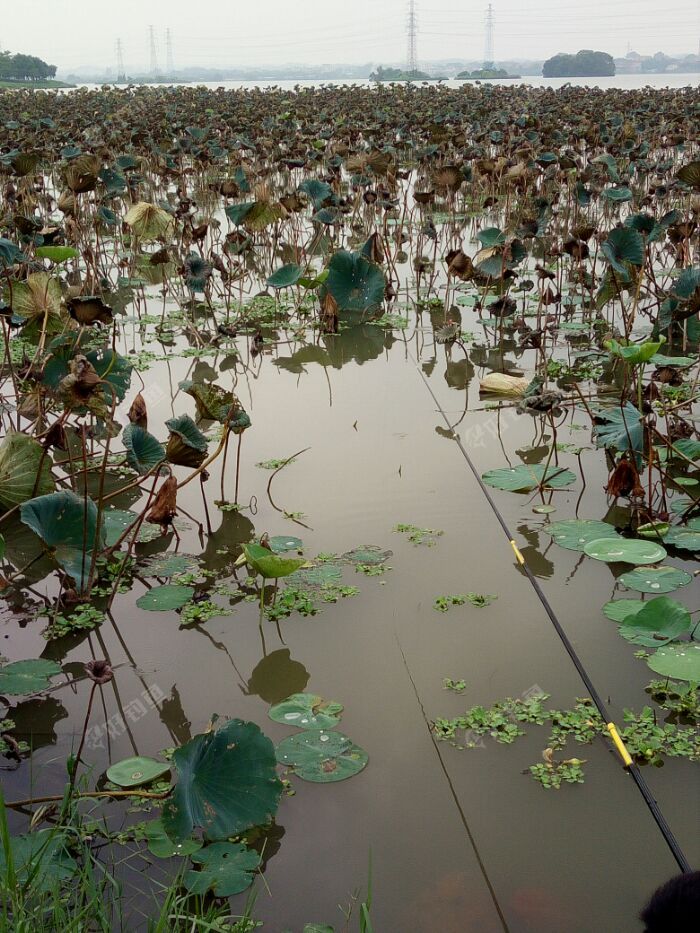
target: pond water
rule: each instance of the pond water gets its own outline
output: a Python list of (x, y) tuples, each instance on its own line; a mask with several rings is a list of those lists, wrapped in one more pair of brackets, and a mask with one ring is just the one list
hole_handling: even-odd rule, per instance
[[(185, 626), (176, 611), (146, 612), (136, 602), (162, 578), (136, 573), (97, 629), (47, 643), (42, 636), (46, 613), (31, 622), (11, 602), (2, 618), (2, 654), (9, 660), (48, 657), (79, 678), (89, 657), (110, 659), (116, 677), (96, 695), (85, 757), (94, 784), (110, 764), (130, 755), (153, 756), (204, 732), (214, 714), (255, 722), (277, 743), (290, 729), (267, 718), (270, 706), (295, 693), (310, 692), (344, 704), (341, 729), (368, 752), (369, 766), (350, 780), (325, 785), (294, 780), (266, 837), (264, 885), (259, 883), (255, 914), (271, 931), (300, 930), (309, 922), (343, 925), (343, 912), (371, 878), (375, 931), (559, 933), (638, 930), (637, 914), (651, 891), (678, 869), (634, 782), (607, 741), (566, 747), (585, 761), (585, 783), (546, 791), (527, 772), (541, 760), (548, 726), (532, 726), (511, 746), (480, 738), (467, 750), (436, 738), (433, 721), (460, 715), (468, 707), (549, 693), (548, 707), (568, 709), (587, 692), (459, 448), (459, 439), (480, 473), (501, 467), (544, 463), (555, 441), (559, 466), (574, 470), (571, 488), (523, 494), (492, 490), (499, 509), (614, 719), (645, 704), (650, 671), (600, 610), (611, 599), (637, 597), (617, 580), (621, 569), (556, 546), (543, 529), (552, 520), (620, 518), (603, 492), (610, 472), (583, 406), (570, 403), (556, 418), (519, 412), (511, 401), (498, 405), (478, 391), (481, 379), (498, 369), (532, 377), (541, 361), (540, 349), (524, 347), (475, 307), (473, 289), (438, 274), (421, 299), (413, 262), (422, 251), (411, 242), (408, 256), (396, 256), (398, 301), (378, 322), (345, 322), (338, 333), (319, 333), (305, 316), (286, 318), (295, 300), (283, 298), (278, 319), (265, 304), (261, 320), (210, 343), (206, 308), (183, 314), (183, 302), (157, 284), (134, 287), (114, 335), (114, 348), (136, 364), (129, 389), (113, 416), (123, 426), (137, 390), (147, 402), (149, 432), (166, 438), (168, 420), (185, 413), (196, 417), (195, 401), (178, 387), (184, 379), (233, 387), (253, 426), (231, 442), (224, 474), (221, 456), (208, 467), (206, 519), (198, 480), (179, 490), (179, 531), (136, 546), (137, 557), (176, 552), (197, 559), (196, 584), (220, 609), (203, 623)], [(331, 562), (333, 583), (359, 590), (319, 606), (320, 612), (259, 623), (259, 606), (237, 562), (243, 544), (266, 533), (301, 537), (305, 556), (342, 555), (367, 544), (391, 551), (382, 573)], [(32, 760), (2, 774), (4, 799), (63, 792), (67, 756), (80, 740), (88, 686), (81, 678), (14, 705), (15, 735), (33, 743)], [(690, 862), (700, 861), (696, 765), (681, 757), (643, 771)], [(119, 867), (136, 930), (153, 885), (172, 876), (173, 867), (128, 844)], [(55, 599), (58, 589), (47, 558), (26, 570), (29, 600)], [(2, 531), (14, 566), (33, 553), (29, 531), (15, 520)], [(259, 289), (280, 255), (262, 244), (260, 267), (251, 271), (246, 300)], [(466, 592), (496, 596), (490, 604), (435, 609), (436, 598)], [(423, 252), (441, 257), (455, 241), (455, 227), (443, 217), (436, 242), (421, 240)], [(569, 364), (578, 346), (574, 331), (552, 341), (553, 359)], [(149, 483), (111, 502), (138, 513), (148, 502)], [(114, 829), (131, 820), (121, 802), (98, 807)], [(678, 597), (693, 610), (700, 604), (700, 582), (696, 576)], [(473, 257), (478, 247), (473, 217), (463, 222), (465, 250)], [(692, 553), (678, 551), (672, 565), (696, 573)], [(395, 529), (401, 524), (431, 530), (416, 542)], [(536, 292), (518, 297), (532, 314), (540, 312)], [(443, 333), (457, 322), (462, 338), (454, 344)], [(292, 458), (278, 473), (258, 464)], [(238, 510), (229, 510), (238, 463)], [(108, 476), (107, 491), (125, 484), (117, 472)], [(445, 678), (465, 682), (458, 692), (445, 688)], [(11, 827), (24, 830), (20, 814), (11, 815)], [(535, 256), (526, 261), (527, 274), (535, 276)], [(230, 319), (218, 302), (219, 322)], [(205, 426), (216, 443), (216, 425)]]

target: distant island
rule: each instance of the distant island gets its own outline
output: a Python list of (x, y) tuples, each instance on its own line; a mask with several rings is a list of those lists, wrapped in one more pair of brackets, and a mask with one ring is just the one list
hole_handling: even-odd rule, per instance
[(560, 53), (545, 61), (542, 71), (543, 77), (588, 77), (615, 76), (616, 72), (615, 62), (611, 55), (604, 52), (589, 50), (580, 50), (576, 55)]
[(430, 75), (418, 70), (409, 71), (396, 68), (385, 68), (379, 65), (377, 69), (370, 74), (369, 79), (373, 81), (380, 82), (415, 81), (433, 80)]
[(47, 63), (35, 56), (20, 53), (12, 54), (8, 51), (0, 51), (0, 88), (63, 88), (73, 86), (63, 82), (55, 80), (56, 66)]
[(456, 80), (486, 80), (509, 79), (519, 79), (521, 75), (510, 74), (506, 69), (491, 67), (486, 67), (470, 71), (466, 70), (461, 72), (456, 75)]

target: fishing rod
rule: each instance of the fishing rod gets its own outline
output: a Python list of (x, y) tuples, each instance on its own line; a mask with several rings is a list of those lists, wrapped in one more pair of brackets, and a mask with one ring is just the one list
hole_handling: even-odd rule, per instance
[[(539, 583), (528, 566), (502, 514), (482, 479), (461, 439), (455, 433), (454, 437), (460, 450), (510, 544), (517, 561), (536, 593), (547, 615), (579, 674), (592, 700), (606, 725), (607, 730), (626, 770), (632, 777), (681, 871), (686, 874), (692, 871), (691, 866), (673, 833), (638, 766), (630, 754), (615, 723), (608, 718), (608, 712), (585, 667), (568, 637)], [(427, 379), (414, 358), (414, 364), (448, 428), (452, 431), (452, 427), (444, 410)]]

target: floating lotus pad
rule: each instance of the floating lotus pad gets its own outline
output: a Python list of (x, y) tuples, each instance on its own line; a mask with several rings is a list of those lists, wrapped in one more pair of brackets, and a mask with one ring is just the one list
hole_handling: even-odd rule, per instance
[(693, 518), (685, 525), (681, 525), (675, 526), (670, 529), (665, 537), (664, 542), (678, 549), (693, 551), (700, 551), (700, 518)]
[(589, 541), (583, 548), (585, 554), (595, 559), (609, 563), (619, 562), (637, 565), (653, 564), (665, 559), (667, 555), (664, 548), (652, 541), (618, 538), (599, 538)]
[(261, 858), (256, 851), (247, 849), (243, 843), (217, 842), (202, 849), (191, 856), (192, 862), (201, 866), (201, 870), (197, 871), (192, 870), (185, 872), (184, 885), (190, 893), (203, 895), (211, 889), (216, 897), (230, 897), (247, 889), (252, 883), (255, 871), (260, 864)]
[(202, 848), (203, 843), (195, 839), (189, 839), (179, 843), (175, 843), (166, 835), (161, 819), (148, 822), (144, 830), (144, 832), (150, 852), (159, 858), (169, 858), (177, 856), (188, 856)]
[(344, 705), (334, 701), (328, 701), (317, 695), (306, 693), (297, 693), (270, 708), (268, 716), (274, 721), (305, 730), (323, 730), (332, 729), (340, 720)]
[(566, 549), (583, 552), (586, 544), (592, 541), (606, 538), (619, 539), (620, 537), (613, 526), (605, 522), (594, 520), (579, 520), (575, 519), (556, 522), (546, 525), (542, 528), (543, 532), (551, 536), (555, 543)]
[(292, 768), (295, 774), (304, 780), (317, 783), (339, 782), (355, 775), (365, 768), (368, 761), (367, 753), (340, 732), (308, 731), (291, 736), (279, 743), (276, 750), (278, 761), (282, 764)]
[(482, 475), (483, 481), (488, 485), (505, 491), (520, 492), (529, 492), (540, 486), (550, 488), (564, 488), (575, 482), (576, 476), (571, 470), (554, 467), (550, 467), (545, 470), (544, 465), (527, 465), (523, 464), (513, 468), (504, 468), (488, 471)]
[(42, 659), (29, 659), (13, 662), (0, 667), (0, 695), (30, 695), (48, 689), (50, 679), (61, 672), (61, 667), (53, 661)]
[(612, 621), (621, 622), (625, 619), (638, 613), (645, 605), (644, 600), (634, 599), (620, 599), (609, 602), (604, 605), (602, 610), (605, 616)]
[(371, 545), (364, 546), (355, 548), (347, 552), (342, 555), (343, 559), (356, 564), (369, 565), (380, 565), (385, 563), (389, 558), (393, 556), (393, 551), (389, 550), (383, 550), (379, 546)]
[(683, 570), (669, 566), (653, 567), (639, 568), (622, 574), (618, 579), (624, 586), (637, 592), (663, 594), (673, 592), (678, 588), (687, 585), (692, 581), (692, 577)]
[(170, 611), (179, 609), (191, 601), (195, 591), (193, 587), (175, 584), (166, 584), (154, 587), (137, 599), (136, 604), (140, 609), (151, 611)]
[(279, 535), (281, 536), (275, 536), (269, 539), (269, 545), (274, 553), (279, 554), (294, 551), (301, 551), (303, 547), (303, 542), (299, 537)]
[(670, 645), (659, 648), (647, 661), (649, 668), (660, 675), (678, 680), (700, 683), (700, 645), (691, 643), (679, 645)]
[(130, 788), (148, 784), (166, 774), (170, 771), (170, 764), (146, 757), (137, 756), (124, 759), (111, 766), (106, 773), (108, 780), (117, 785), (124, 788)]

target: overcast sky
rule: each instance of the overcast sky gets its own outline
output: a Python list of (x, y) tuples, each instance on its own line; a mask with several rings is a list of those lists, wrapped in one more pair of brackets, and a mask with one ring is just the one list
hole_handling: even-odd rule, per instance
[[(38, 55), (64, 71), (83, 65), (107, 66), (116, 64), (116, 40), (121, 37), (127, 71), (147, 69), (150, 59), (148, 25), (155, 25), (159, 65), (166, 65), (165, 29), (171, 28), (175, 68), (191, 65), (218, 67), (296, 62), (313, 63), (378, 63), (405, 60), (408, 0), (251, 0), (115, 0), (19, 0), (0, 22), (0, 47)], [(623, 56), (630, 47), (644, 54), (662, 50), (670, 54), (697, 52), (700, 35), (700, 0), (494, 0), (495, 58), (543, 58), (560, 51), (575, 51), (586, 46)], [(486, 0), (417, 0), (419, 59), (483, 59)]]

